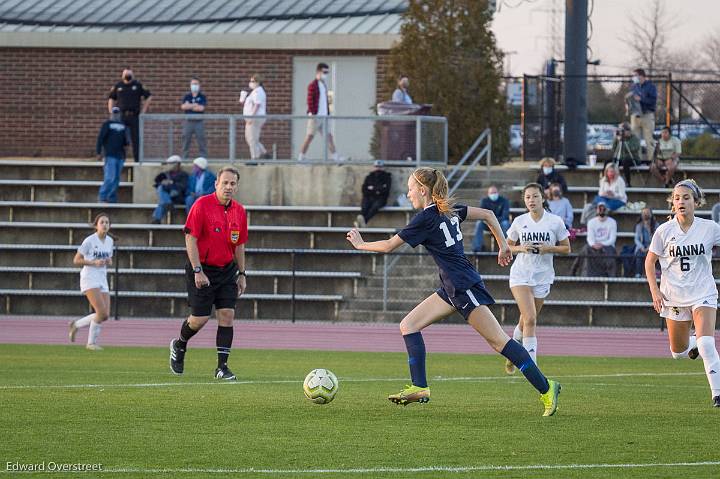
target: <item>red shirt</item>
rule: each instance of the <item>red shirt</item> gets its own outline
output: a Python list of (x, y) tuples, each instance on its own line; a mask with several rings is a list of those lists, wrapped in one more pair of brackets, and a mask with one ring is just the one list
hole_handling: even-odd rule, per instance
[(248, 238), (248, 227), (246, 211), (243, 206), (234, 200), (227, 206), (219, 202), (215, 192), (198, 198), (189, 212), (184, 231), (196, 238), (201, 264), (219, 267), (224, 266), (233, 261), (236, 247), (247, 242)]

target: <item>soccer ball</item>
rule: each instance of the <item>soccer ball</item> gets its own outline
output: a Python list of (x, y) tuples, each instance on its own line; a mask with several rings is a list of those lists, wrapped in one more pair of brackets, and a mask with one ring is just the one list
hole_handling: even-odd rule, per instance
[(339, 383), (337, 377), (330, 371), (326, 369), (313, 369), (305, 378), (303, 388), (305, 396), (311, 401), (317, 404), (327, 404), (333, 400), (339, 389)]

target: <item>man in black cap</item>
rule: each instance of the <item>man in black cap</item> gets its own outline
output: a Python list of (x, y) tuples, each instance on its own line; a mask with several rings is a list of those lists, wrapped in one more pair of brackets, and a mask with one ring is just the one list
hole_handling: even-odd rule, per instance
[(151, 100), (151, 92), (145, 89), (141, 83), (134, 79), (132, 69), (127, 68), (122, 71), (122, 80), (113, 86), (108, 97), (108, 111), (112, 113), (112, 108), (116, 106), (120, 109), (122, 120), (129, 129), (132, 141), (133, 154), (135, 161), (139, 161), (139, 113), (146, 113)]
[(391, 174), (384, 170), (384, 163), (381, 159), (374, 162), (374, 169), (366, 177), (362, 186), (362, 197), (361, 214), (357, 215), (355, 223), (355, 227), (365, 227), (370, 220), (380, 209), (386, 205), (392, 183)]

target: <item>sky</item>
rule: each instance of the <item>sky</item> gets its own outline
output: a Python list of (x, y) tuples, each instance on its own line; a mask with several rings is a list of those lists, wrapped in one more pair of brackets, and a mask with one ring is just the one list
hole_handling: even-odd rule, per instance
[[(564, 42), (564, 28), (565, 0), (497, 0), (499, 10), (495, 15), (492, 27), (501, 50), (515, 53), (506, 55), (505, 68), (507, 72), (509, 62), (512, 75), (533, 74), (541, 73), (543, 64), (549, 58), (553, 43), (552, 26), (553, 15), (557, 19), (555, 23), (561, 46)], [(632, 57), (622, 39), (630, 34), (630, 15), (641, 18), (643, 13), (653, 5), (654, 0), (588, 0), (594, 7), (591, 17), (592, 31), (590, 46), (593, 52), (591, 59), (600, 59), (601, 63), (599, 67), (588, 66), (588, 73), (609, 74), (629, 74)], [(720, 32), (720, 0), (664, 0), (675, 26), (668, 34), (670, 48), (676, 45), (684, 50), (702, 42), (703, 38), (714, 32)], [(565, 53), (561, 47), (561, 59)]]

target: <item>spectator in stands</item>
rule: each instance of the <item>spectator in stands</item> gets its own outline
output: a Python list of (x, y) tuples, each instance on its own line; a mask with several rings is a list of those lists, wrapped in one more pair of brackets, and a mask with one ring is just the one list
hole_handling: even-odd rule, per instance
[(301, 162), (306, 160), (306, 153), (316, 133), (319, 132), (326, 135), (328, 148), (334, 161), (342, 161), (345, 159), (338, 155), (332, 135), (329, 131), (323, 131), (325, 122), (324, 119), (330, 116), (330, 96), (328, 91), (327, 82), (329, 71), (329, 66), (324, 63), (317, 64), (315, 79), (308, 84), (307, 103), (307, 114), (312, 118), (308, 119), (305, 141), (304, 139), (298, 159)]
[(640, 161), (640, 144), (639, 140), (633, 133), (627, 123), (621, 123), (616, 131), (612, 146), (613, 155), (612, 158), (606, 161), (606, 165), (611, 162), (613, 162), (622, 166), (626, 184), (628, 187), (631, 186), (631, 168), (638, 165)]
[(605, 167), (599, 183), (599, 190), (597, 195), (593, 202), (596, 206), (602, 201), (610, 211), (614, 211), (624, 206), (627, 202), (627, 197), (625, 183), (623, 179), (619, 174), (617, 166), (613, 163), (607, 163)]
[(636, 278), (643, 276), (645, 258), (649, 249), (653, 235), (658, 226), (651, 209), (647, 207), (642, 209), (640, 217), (637, 222), (635, 228), (635, 233), (634, 244), (635, 242), (634, 256), (635, 260), (634, 265), (634, 274)]
[(548, 201), (550, 212), (558, 216), (563, 219), (563, 222), (568, 230), (572, 228), (573, 218), (573, 209), (571, 204), (567, 198), (563, 196), (562, 188), (560, 184), (555, 182), (550, 184), (550, 189), (549, 187), (550, 195)]
[[(485, 209), (492, 210), (498, 221), (504, 234), (506, 233), (510, 226), (510, 204), (508, 199), (500, 195), (497, 186), (491, 185), (487, 191), (487, 197), (481, 200), (480, 207)], [(475, 234), (473, 239), (472, 248), (473, 252), (482, 252), (484, 247), (484, 231), (486, 227), (484, 221), (478, 221), (476, 225)]]
[(206, 97), (200, 88), (200, 83), (198, 77), (192, 77), (190, 84), (190, 91), (183, 97), (180, 108), (186, 113), (186, 118), (183, 128), (183, 159), (187, 159), (189, 154), (190, 147), (193, 135), (196, 137), (200, 156), (205, 158), (208, 154), (204, 125), (202, 118), (207, 105), (207, 101)]
[(608, 206), (601, 200), (596, 206), (597, 216), (588, 221), (586, 243), (572, 267), (572, 274), (577, 275), (578, 271), (584, 276), (597, 276), (614, 277), (616, 273), (616, 253), (615, 246), (617, 235), (617, 222), (612, 218), (608, 217)]
[(365, 227), (372, 217), (376, 215), (379, 210), (386, 205), (392, 184), (391, 173), (384, 170), (384, 163), (381, 159), (374, 162), (374, 169), (366, 176), (362, 186), (362, 197), (361, 214), (357, 215), (355, 223), (355, 227)]
[(98, 134), (96, 145), (96, 152), (99, 160), (102, 158), (102, 151), (105, 155), (104, 162), (104, 180), (99, 191), (99, 202), (117, 203), (117, 193), (121, 175), (125, 160), (125, 148), (130, 142), (130, 135), (129, 130), (123, 122), (121, 116), (119, 107), (112, 107), (110, 119), (104, 122)]
[(646, 159), (650, 163), (654, 146), (655, 113), (657, 100), (657, 91), (655, 86), (651, 81), (647, 79), (643, 69), (639, 68), (634, 70), (632, 78), (633, 84), (632, 91), (634, 100), (640, 102), (641, 114), (634, 113), (630, 117), (630, 124), (633, 133), (636, 137), (645, 139), (647, 156)]
[(564, 178), (555, 168), (556, 163), (554, 159), (550, 157), (545, 157), (540, 160), (540, 171), (535, 182), (539, 184), (543, 187), (546, 198), (550, 198), (550, 183), (558, 183), (561, 187), (563, 195), (566, 195), (568, 191), (568, 187)]
[(650, 173), (668, 188), (672, 186), (672, 180), (678, 165), (680, 155), (682, 151), (681, 141), (676, 137), (672, 136), (670, 128), (666, 126), (661, 130), (661, 137), (657, 143), (654, 151), (655, 155), (650, 167)]
[(188, 175), (181, 168), (182, 159), (178, 155), (173, 155), (168, 158), (165, 163), (171, 165), (171, 169), (156, 176), (154, 182), (158, 197), (158, 205), (154, 211), (152, 217), (151, 224), (160, 224), (163, 217), (169, 209), (175, 204), (185, 205), (185, 201), (187, 193), (188, 179)]
[(720, 201), (716, 203), (712, 206), (711, 212), (711, 217), (713, 221), (720, 224)]
[[(267, 96), (263, 84), (263, 77), (259, 74), (254, 74), (250, 79), (248, 86), (251, 90), (248, 95), (244, 90), (241, 94), (239, 101), (243, 106), (243, 116), (262, 116), (266, 115)], [(255, 160), (268, 157), (267, 150), (260, 141), (261, 131), (266, 120), (263, 118), (254, 118), (250, 119), (245, 119), (245, 138), (249, 148), (251, 160)]]
[(200, 197), (212, 193), (215, 189), (216, 176), (208, 169), (208, 162), (206, 158), (202, 157), (198, 157), (193, 162), (193, 168), (189, 178), (186, 198), (185, 199), (186, 211), (188, 214), (194, 202)]
[(397, 103), (412, 104), (413, 102), (411, 97), (408, 92), (409, 84), (409, 78), (405, 75), (401, 75), (398, 79), (397, 86), (396, 90), (393, 93), (391, 101)]
[(111, 89), (108, 99), (108, 112), (111, 112), (114, 106), (119, 107), (123, 121), (130, 131), (132, 143), (133, 155), (136, 162), (139, 161), (139, 114), (147, 112), (151, 99), (151, 92), (145, 89), (141, 83), (134, 78), (132, 69), (126, 68), (122, 73), (122, 80), (114, 85)]

